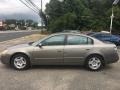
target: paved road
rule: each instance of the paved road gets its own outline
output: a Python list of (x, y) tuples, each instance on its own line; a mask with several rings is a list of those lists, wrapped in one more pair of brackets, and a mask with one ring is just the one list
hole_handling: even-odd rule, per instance
[(18, 38), (29, 35), (39, 33), (41, 31), (39, 30), (36, 30), (32, 31), (3, 31), (5, 32), (1, 31), (0, 34), (0, 42), (13, 39)]

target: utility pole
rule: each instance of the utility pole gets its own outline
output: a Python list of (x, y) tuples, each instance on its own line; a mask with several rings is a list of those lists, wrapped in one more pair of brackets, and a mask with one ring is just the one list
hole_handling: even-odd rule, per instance
[(114, 16), (113, 5), (112, 7), (112, 13), (111, 18), (110, 29), (110, 33), (112, 33), (113, 26), (113, 22)]
[(43, 9), (43, 1), (41, 0), (41, 12)]
[(112, 33), (113, 25), (114, 13), (114, 5), (117, 5), (119, 1), (120, 0), (115, 0), (112, 5), (112, 11), (111, 18), (110, 29), (110, 33)]
[[(41, 12), (40, 10), (41, 14), (43, 10), (43, 1), (41, 0)], [(41, 26), (43, 30), (43, 21), (41, 17)]]

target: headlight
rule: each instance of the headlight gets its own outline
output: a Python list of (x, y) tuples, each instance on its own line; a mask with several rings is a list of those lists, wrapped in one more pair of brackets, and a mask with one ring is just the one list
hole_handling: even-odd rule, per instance
[(0, 54), (6, 54), (8, 51), (9, 50), (5, 50)]

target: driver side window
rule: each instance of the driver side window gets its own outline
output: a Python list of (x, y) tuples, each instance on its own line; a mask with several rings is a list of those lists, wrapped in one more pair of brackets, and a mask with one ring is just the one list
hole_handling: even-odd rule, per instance
[(65, 35), (55, 35), (57, 36), (53, 36), (43, 41), (42, 44), (44, 46), (53, 46), (58, 45), (56, 46), (60, 45), (64, 45), (65, 37)]

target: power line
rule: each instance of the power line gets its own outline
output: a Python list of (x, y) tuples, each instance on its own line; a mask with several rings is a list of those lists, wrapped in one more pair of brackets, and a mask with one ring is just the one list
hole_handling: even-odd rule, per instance
[(38, 6), (32, 5), (34, 4), (29, 1), (30, 0), (25, 0), (28, 5), (32, 7), (37, 11), (38, 11), (40, 10), (36, 7)]
[[(43, 17), (44, 13), (42, 11), (42, 0), (41, 1), (41, 10), (34, 2), (33, 4), (32, 0), (24, 0), (28, 3), (30, 4), (28, 5), (32, 5), (32, 7), (36, 8), (38, 10), (39, 14), (39, 15), (41, 18), (41, 19), (45, 18)], [(41, 22), (42, 24), (42, 21)]]
[(41, 9), (34, 3), (30, 0), (28, 1), (39, 10)]
[(39, 12), (38, 12), (31, 7), (21, 0), (18, 0), (21, 2), (30, 9), (36, 13), (39, 14)]
[(42, 19), (43, 12), (42, 11), (42, 0), (41, 1), (41, 10), (34, 2), (33, 4), (32, 0), (25, 0), (27, 4), (28, 4), (34, 8), (37, 9), (38, 14), (41, 18)]
[(23, 1), (22, 0), (18, 0), (20, 1), (26, 6), (33, 11), (38, 14), (38, 12), (28, 5)]
[(25, 5), (36, 13), (41, 17), (41, 22), (43, 27), (43, 21), (45, 21), (46, 23), (47, 19), (45, 15), (42, 10), (42, 0), (41, 1), (41, 10), (34, 2), (33, 4), (32, 0), (26, 0), (22, 1), (24, 0), (18, 0), (20, 1)]

